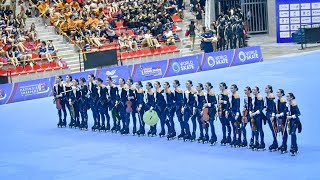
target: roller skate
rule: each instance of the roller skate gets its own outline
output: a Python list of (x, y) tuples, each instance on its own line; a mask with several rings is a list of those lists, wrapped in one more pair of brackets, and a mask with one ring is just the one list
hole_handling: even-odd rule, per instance
[(138, 136), (145, 136), (145, 129), (141, 128), (143, 129), (139, 129), (137, 133)]
[(265, 143), (263, 142), (261, 142), (260, 146), (258, 148), (259, 151), (262, 151), (266, 150), (265, 147)]
[(125, 136), (130, 134), (129, 129), (130, 128), (125, 128), (121, 133), (122, 136)]
[(253, 149), (254, 145), (254, 139), (252, 137), (250, 140), (249, 148), (252, 149)]
[(210, 140), (209, 139), (209, 143), (212, 147), (213, 146), (217, 143), (217, 138), (212, 136)]
[(191, 137), (191, 136), (190, 132), (189, 134), (186, 134), (183, 138), (184, 142), (189, 141), (190, 141)]
[(196, 140), (196, 136), (195, 132), (193, 132), (190, 138), (190, 141), (193, 142)]
[(172, 132), (168, 134), (167, 138), (168, 140), (172, 140), (176, 138), (176, 133), (177, 132), (173, 131)]
[(80, 126), (81, 126), (79, 118), (76, 118), (75, 127), (75, 128), (79, 128), (80, 130)]
[(147, 132), (147, 136), (151, 137), (152, 135), (152, 129), (151, 129)]
[(63, 120), (61, 124), (61, 127), (66, 127), (67, 123), (66, 120)]
[(93, 132), (94, 130), (94, 132), (99, 130), (99, 127), (96, 122), (95, 122), (93, 126), (91, 128)]
[(257, 140), (253, 146), (252, 145), (252, 150), (255, 151), (257, 151), (260, 146), (258, 141)]
[(240, 138), (239, 138), (235, 141), (234, 146), (236, 148), (237, 148), (241, 147), (241, 143), (242, 145)]
[(273, 144), (269, 146), (269, 151), (272, 152), (276, 151), (278, 149), (278, 145), (277, 141), (273, 141)]
[(206, 134), (203, 139), (203, 142), (201, 143), (205, 144), (209, 142), (209, 138), (208, 134)]
[(279, 147), (278, 150), (281, 154), (287, 153), (288, 152), (287, 149), (287, 145), (283, 145)]
[(226, 146), (227, 142), (226, 144), (226, 138), (224, 136), (220, 143), (222, 147), (223, 146)]
[(133, 127), (132, 135), (135, 136), (137, 135), (136, 127)]
[(74, 128), (76, 125), (74, 118), (73, 120), (72, 118), (69, 124), (68, 123), (69, 128)]
[(62, 128), (62, 120), (60, 118), (59, 121), (57, 125), (58, 128)]
[(227, 136), (225, 143), (226, 145), (231, 143), (231, 137), (229, 136)]
[(117, 128), (115, 124), (111, 129), (112, 134), (113, 133), (114, 133), (118, 132), (116, 130)]
[(157, 136), (157, 134), (156, 136), (157, 132), (156, 128), (154, 128), (151, 133), (152, 138), (153, 137)]
[(230, 143), (229, 145), (232, 147), (234, 147), (234, 145), (236, 142), (236, 138), (233, 138), (233, 139)]
[(108, 122), (107, 125), (105, 129), (106, 132), (110, 132), (110, 124)]
[(105, 125), (104, 124), (99, 127), (99, 132), (106, 132)]
[(159, 136), (160, 138), (165, 137), (165, 132), (166, 131), (162, 130), (161, 131), (159, 134)]
[(201, 133), (198, 139), (197, 138), (198, 143), (203, 143), (203, 141), (204, 137)]
[(247, 141), (248, 140), (244, 139), (241, 144), (241, 146), (242, 148), (246, 148), (248, 145)]
[(291, 156), (296, 156), (298, 152), (298, 147), (296, 146), (291, 146), (290, 153)]
[(178, 140), (180, 140), (184, 138), (185, 135), (182, 131), (182, 133), (178, 135)]

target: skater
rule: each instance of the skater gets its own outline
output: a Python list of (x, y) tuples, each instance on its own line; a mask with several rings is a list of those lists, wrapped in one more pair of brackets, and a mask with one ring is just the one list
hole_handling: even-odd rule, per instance
[(119, 102), (118, 99), (119, 99), (118, 94), (118, 87), (112, 83), (114, 82), (110, 76), (107, 77), (108, 85), (109, 95), (108, 99), (109, 103), (109, 108), (111, 112), (113, 121), (113, 126), (110, 131), (115, 133), (120, 131), (120, 122), (121, 120), (117, 106)]
[[(204, 91), (203, 93), (204, 88), (202, 83), (198, 83), (196, 87), (195, 102), (195, 106), (194, 104), (193, 111), (192, 122), (198, 121), (199, 125), (200, 135), (198, 139), (197, 138), (198, 142), (203, 142), (204, 136), (203, 128), (207, 126), (208, 126), (208, 122), (203, 120), (202, 120), (204, 103), (206, 103), (205, 95)], [(191, 138), (192, 142), (196, 138), (194, 134), (194, 137)], [(196, 126), (193, 127), (194, 131), (195, 133), (196, 131)], [(209, 116), (208, 113), (207, 115)]]
[(193, 134), (191, 136), (190, 129), (188, 122), (191, 117), (192, 117), (193, 113), (193, 109), (195, 102), (195, 96), (196, 92), (192, 87), (193, 85), (191, 80), (188, 80), (186, 83), (186, 88), (187, 88), (184, 93), (184, 105), (181, 111), (183, 115), (184, 122), (184, 126), (185, 132), (184, 141), (190, 141), (193, 139), (195, 139), (195, 132), (191, 133)]
[(137, 135), (136, 120), (137, 122), (136, 115), (137, 111), (136, 98), (136, 90), (134, 86), (133, 88), (133, 81), (132, 79), (128, 79), (126, 85), (127, 83), (128, 97), (126, 107), (127, 116), (128, 128), (130, 124), (130, 113), (133, 121), (133, 130), (132, 132), (133, 136)]
[(226, 50), (231, 49), (233, 49), (233, 38), (234, 34), (233, 36), (233, 31), (231, 22), (228, 22), (228, 24), (225, 30), (226, 35), (225, 33), (225, 35), (227, 38)]
[(182, 115), (181, 110), (182, 108), (184, 103), (183, 92), (181, 88), (180, 89), (180, 84), (179, 80), (175, 80), (173, 81), (174, 93), (175, 109), (175, 113), (180, 124), (181, 133), (178, 135), (178, 139), (180, 139), (184, 137), (185, 133), (184, 129), (183, 114)]
[[(231, 143), (229, 144), (233, 147), (239, 147), (242, 142), (241, 141), (240, 121), (241, 117), (240, 116), (240, 97), (237, 92), (238, 90), (238, 89), (237, 85), (233, 84), (230, 88), (232, 94), (231, 99), (230, 107), (228, 113), (226, 113), (227, 119), (228, 117), (232, 125), (233, 135), (233, 139)], [(238, 138), (237, 136), (238, 134)]]
[(269, 146), (269, 150), (272, 151), (276, 151), (278, 147), (278, 144), (276, 136), (277, 132), (277, 124), (275, 116), (276, 110), (275, 97), (273, 94), (273, 89), (271, 85), (267, 85), (265, 88), (265, 92), (267, 95), (265, 99), (266, 107), (265, 105), (266, 111), (266, 120), (272, 133), (273, 138), (273, 142), (272, 145)]
[(294, 156), (298, 153), (298, 148), (297, 141), (296, 133), (297, 129), (300, 134), (302, 130), (302, 126), (299, 117), (301, 115), (297, 104), (294, 100), (295, 100), (295, 97), (293, 93), (288, 93), (286, 97), (289, 105), (288, 106), (287, 119), (287, 123), (288, 131), (291, 136), (291, 146), (290, 153), (293, 157)]
[(81, 117), (81, 123), (79, 129), (84, 130), (88, 130), (88, 116), (87, 112), (89, 107), (89, 104), (87, 96), (88, 92), (88, 88), (86, 84), (85, 85), (86, 81), (85, 78), (81, 77), (80, 80), (80, 91), (79, 108), (80, 113)]
[(216, 106), (217, 104), (217, 100), (214, 92), (212, 89), (213, 87), (211, 83), (209, 82), (207, 82), (205, 86), (206, 90), (205, 98), (206, 102), (204, 105), (204, 108), (208, 108), (209, 119), (209, 123), (211, 132), (211, 136), (210, 140), (209, 140), (208, 131), (209, 126), (205, 126), (205, 135), (203, 141), (205, 143), (207, 143), (209, 141), (210, 145), (215, 145), (217, 142), (217, 137), (215, 131), (214, 121), (216, 120), (217, 116), (217, 110)]
[(219, 44), (218, 42), (219, 49), (220, 51), (224, 51), (225, 49), (225, 34), (226, 34), (225, 32), (226, 28), (225, 24), (225, 20), (226, 19), (222, 18), (220, 24), (217, 29), (218, 30), (218, 34)]
[(160, 82), (156, 81), (154, 84), (155, 92), (155, 109), (157, 113), (157, 114), (160, 119), (161, 130), (159, 134), (160, 137), (164, 137), (166, 135), (165, 131), (166, 117), (165, 110), (166, 106), (166, 102), (164, 97), (165, 93), (163, 89), (161, 87)]
[(88, 75), (88, 92), (89, 104), (92, 112), (94, 124), (91, 129), (94, 131), (99, 129), (99, 125), (97, 123), (100, 118), (99, 115), (97, 104), (98, 100), (98, 96), (97, 87), (95, 80), (95, 76), (93, 74), (89, 74), (91, 75)]
[(287, 151), (287, 142), (288, 134), (286, 126), (286, 120), (287, 112), (286, 99), (283, 97), (285, 94), (283, 89), (279, 89), (277, 92), (277, 96), (278, 98), (277, 103), (277, 107), (276, 111), (277, 111), (276, 115), (276, 119), (278, 126), (278, 132), (280, 132), (282, 137), (282, 144), (278, 149), (278, 151), (282, 153), (286, 153)]
[(170, 84), (167, 82), (166, 82), (163, 84), (164, 88), (164, 95), (166, 103), (165, 113), (166, 117), (166, 120), (165, 120), (168, 127), (168, 130), (167, 139), (170, 140), (174, 139), (176, 136), (175, 126), (173, 118), (174, 116), (175, 111), (174, 104), (174, 94), (171, 90), (170, 88)]
[[(108, 112), (108, 108), (109, 104), (108, 99), (109, 93), (108, 95), (108, 90), (107, 86), (103, 84), (103, 80), (101, 78), (97, 78), (97, 82), (98, 94), (99, 96), (97, 106), (98, 106), (98, 110), (101, 122), (101, 127), (100, 125), (99, 131), (102, 132), (110, 131), (110, 117)], [(107, 121), (107, 125), (105, 125), (105, 121)], [(100, 124), (100, 122), (96, 122), (98, 123), (99, 126)]]
[[(54, 102), (56, 103), (56, 107), (58, 111), (59, 120), (57, 126), (60, 127), (66, 126), (66, 120), (67, 116), (66, 107), (64, 99), (65, 97), (63, 80), (61, 76), (57, 76), (56, 79), (56, 83), (53, 88), (54, 97)], [(62, 117), (62, 112), (63, 114), (63, 120)]]
[[(229, 107), (229, 100), (227, 88), (228, 88), (226, 84), (223, 81), (219, 86), (220, 92), (218, 100), (219, 105), (218, 109), (220, 122), (221, 122), (222, 126), (223, 137), (220, 143), (224, 146), (231, 143), (231, 128), (230, 123), (227, 116)], [(228, 132), (225, 131), (227, 130)], [(229, 134), (226, 134), (227, 133)]]
[(143, 86), (140, 80), (135, 84), (136, 88), (136, 95), (137, 111), (139, 123), (139, 130), (137, 131), (137, 135), (140, 136), (144, 136), (145, 134), (145, 124), (143, 120), (143, 116), (145, 111), (146, 106), (144, 100), (144, 93)]
[(252, 95), (252, 91), (250, 87), (248, 85), (246, 88), (245, 86), (244, 92), (245, 94), (243, 111), (242, 116), (242, 122), (241, 126), (243, 137), (242, 145), (241, 145), (243, 148), (248, 146), (247, 139), (247, 135), (246, 126), (248, 122), (250, 123), (251, 131), (251, 135), (249, 147), (252, 148), (253, 148), (254, 144), (254, 133), (255, 133), (252, 129), (251, 116), (250, 118), (249, 112), (253, 111), (253, 106), (252, 102), (253, 100)]
[[(257, 130), (255, 133), (255, 139), (256, 141), (253, 147), (254, 150), (265, 150), (264, 135), (264, 133), (262, 127), (263, 115), (264, 103), (263, 98), (260, 94), (259, 88), (258, 87), (254, 87), (253, 92), (254, 97), (254, 101), (253, 106), (254, 104), (253, 111), (250, 112), (251, 121), (255, 121), (251, 123), (255, 123)], [(259, 135), (260, 137), (260, 145), (259, 142)]]
[(79, 86), (79, 81), (78, 79), (74, 79), (73, 82), (71, 97), (72, 97), (71, 100), (72, 98), (73, 117), (75, 121), (74, 122), (73, 127), (78, 128), (80, 128), (80, 116), (79, 103), (81, 95), (80, 89)]
[[(68, 110), (70, 117), (70, 123), (68, 124), (69, 128), (73, 128), (75, 125), (74, 112), (74, 108), (72, 104), (72, 88), (73, 84), (72, 81), (72, 77), (71, 75), (67, 75), (66, 78), (66, 82), (64, 87), (65, 97), (64, 95), (65, 99), (64, 97), (65, 104)], [(63, 124), (64, 126), (64, 123)]]
[(116, 105), (117, 109), (119, 110), (120, 116), (122, 120), (122, 125), (123, 125), (121, 130), (120, 131), (121, 135), (127, 135), (130, 133), (129, 130), (129, 121), (130, 117), (127, 116), (126, 107), (127, 109), (128, 95), (128, 89), (125, 84), (125, 80), (122, 78), (120, 78), (119, 81), (119, 86), (118, 91), (119, 89), (118, 96), (118, 102)]
[[(153, 86), (151, 82), (147, 82), (146, 85), (146, 91), (145, 96), (146, 108), (144, 109), (148, 110), (152, 110), (151, 111), (155, 109), (155, 99), (154, 95)], [(156, 127), (157, 125), (155, 124), (154, 126), (150, 126), (150, 129), (147, 134), (149, 136), (156, 136), (157, 131)]]
[(245, 38), (244, 40), (245, 32), (243, 22), (242, 20), (238, 20), (237, 23), (237, 32), (238, 48), (243, 48), (245, 45)]

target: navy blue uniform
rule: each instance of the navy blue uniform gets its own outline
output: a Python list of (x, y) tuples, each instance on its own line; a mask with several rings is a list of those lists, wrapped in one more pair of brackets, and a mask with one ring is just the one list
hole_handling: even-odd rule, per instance
[(89, 105), (92, 111), (94, 123), (94, 126), (92, 127), (96, 127), (98, 125), (96, 124), (100, 118), (99, 115), (98, 108), (97, 103), (98, 105), (98, 99), (99, 97), (98, 92), (97, 85), (92, 83), (93, 82), (89, 82), (88, 85), (89, 102)]
[(288, 130), (288, 131), (291, 136), (291, 147), (290, 151), (292, 154), (297, 152), (298, 151), (297, 140), (296, 132), (298, 128), (298, 130), (299, 134), (302, 130), (302, 127), (299, 116), (301, 115), (300, 112), (300, 111), (296, 102), (291, 102), (289, 105), (287, 114), (293, 118), (289, 119)]
[(183, 105), (184, 111), (183, 115), (184, 119), (184, 123), (185, 133), (186, 133), (185, 137), (187, 137), (187, 139), (191, 137), (190, 128), (188, 122), (191, 117), (192, 117), (193, 113), (193, 108), (195, 104), (195, 97), (194, 92), (189, 92), (191, 91), (186, 90), (184, 94), (184, 107)]
[(281, 97), (281, 98), (277, 100), (277, 106), (276, 111), (278, 118), (277, 116), (278, 126), (279, 124), (278, 130), (281, 134), (282, 132), (282, 144), (279, 150), (282, 150), (282, 146), (286, 152), (287, 146), (287, 139), (288, 137), (287, 128), (285, 128), (286, 124), (287, 109), (286, 102), (285, 98)]
[(136, 91), (136, 104), (137, 108), (140, 108), (140, 111), (136, 113), (138, 113), (139, 123), (140, 126), (138, 131), (138, 135), (141, 134), (145, 134), (145, 124), (143, 120), (143, 116), (145, 111), (146, 106), (144, 100), (145, 99), (144, 92), (140, 92), (138, 91), (140, 90)]
[(81, 92), (78, 90), (80, 90), (79, 87), (74, 87), (73, 91), (71, 91), (72, 101), (74, 113), (75, 124), (73, 125), (77, 128), (78, 127), (80, 127), (80, 112), (79, 105), (81, 96)]
[(178, 120), (180, 124), (181, 132), (179, 136), (182, 137), (184, 136), (184, 128), (183, 115), (181, 112), (181, 110), (183, 106), (184, 102), (183, 93), (180, 89), (180, 91), (175, 90), (174, 92), (175, 110), (176, 115)]
[[(152, 108), (155, 109), (155, 99), (153, 91), (152, 93), (146, 92), (146, 100), (145, 107), (146, 111)], [(149, 135), (156, 135), (157, 131), (156, 129), (156, 125), (152, 126), (151, 126), (149, 131), (148, 134)]]
[[(58, 125), (59, 126), (63, 124), (67, 125), (66, 124), (66, 119), (67, 115), (65, 102), (64, 99), (65, 94), (63, 93), (64, 91), (64, 84), (55, 84), (53, 88), (53, 92), (55, 97), (55, 99), (57, 95), (61, 95), (62, 96), (57, 98), (60, 100), (61, 108), (62, 109), (58, 109), (59, 122)], [(63, 120), (62, 117), (62, 111), (63, 113)]]
[(69, 112), (70, 117), (70, 121), (69, 126), (73, 124), (71, 123), (74, 123), (74, 110), (73, 106), (70, 105), (70, 101), (72, 104), (73, 92), (71, 91), (72, 87), (71, 84), (65, 84), (64, 89), (65, 95), (63, 100)]
[(129, 117), (128, 119), (126, 109), (127, 105), (126, 104), (128, 100), (128, 95), (127, 91), (125, 87), (119, 87), (118, 96), (118, 105), (117, 107), (121, 117), (123, 126), (121, 130), (122, 133), (127, 134), (129, 133)]
[[(241, 127), (243, 135), (243, 145), (241, 146), (246, 147), (247, 145), (247, 138), (246, 140), (247, 135), (246, 126), (248, 121), (249, 123), (250, 121), (251, 130), (252, 128), (251, 118), (249, 112), (252, 112), (253, 110), (252, 96), (251, 95), (249, 96), (245, 96), (244, 101), (244, 111), (248, 112), (247, 113), (247, 117), (246, 115), (247, 121), (247, 122), (242, 122), (242, 127)], [(252, 130), (251, 133), (252, 131), (251, 136), (251, 142), (253, 145), (254, 141), (254, 133)], [(242, 116), (245, 116), (243, 113)]]
[(166, 102), (164, 96), (165, 95), (164, 90), (158, 91), (160, 92), (156, 91), (155, 93), (155, 97), (156, 95), (155, 102), (155, 109), (160, 119), (161, 131), (159, 135), (165, 135), (165, 129), (166, 117), (165, 110), (166, 106)]
[(175, 111), (174, 98), (174, 93), (172, 92), (168, 93), (167, 91), (165, 94), (166, 105), (165, 112), (166, 116), (168, 119), (168, 134), (175, 134), (175, 125), (173, 119)]
[(131, 114), (133, 122), (133, 134), (137, 133), (136, 132), (136, 120), (137, 122), (136, 115), (137, 111), (136, 98), (136, 91), (130, 88), (129, 90), (128, 88), (128, 97), (132, 97), (134, 99), (130, 99), (132, 111), (131, 113), (129, 112), (127, 112), (128, 124), (129, 126), (130, 122), (130, 114)]
[(112, 115), (113, 123), (113, 127), (110, 129), (113, 131), (119, 131), (120, 129), (120, 119), (118, 108), (117, 109), (116, 105), (118, 102), (119, 97), (118, 93), (118, 89), (117, 87), (112, 85), (112, 86), (107, 87), (109, 88), (109, 107), (111, 111)]
[[(275, 143), (277, 144), (276, 133), (276, 129), (274, 128), (277, 128), (272, 125), (277, 123), (274, 122), (276, 121), (275, 117), (276, 109), (275, 98), (273, 94), (269, 94), (266, 98), (265, 100), (266, 106), (265, 105), (266, 111), (266, 119), (268, 123), (268, 124), (273, 136), (274, 142)], [(273, 122), (271, 122), (271, 117), (274, 117)]]
[[(109, 94), (108, 93), (108, 88), (105, 86), (101, 87), (98, 87), (99, 100), (98, 101), (98, 110), (100, 115), (101, 121), (101, 125), (100, 130), (104, 131), (105, 130), (110, 130), (110, 117), (108, 111), (109, 102), (108, 99)], [(105, 120), (107, 120), (107, 126), (105, 126)], [(99, 121), (98, 123), (98, 127), (100, 125)]]
[[(194, 122), (197, 120), (199, 124), (200, 134), (200, 138), (204, 136), (203, 133), (203, 122), (201, 121), (202, 117), (202, 111), (204, 104), (205, 102), (206, 104), (205, 94), (201, 92), (202, 93), (197, 93), (195, 97), (195, 105), (193, 109), (192, 123), (193, 122)], [(196, 132), (196, 127), (194, 124), (193, 130), (193, 132)]]
[(79, 101), (79, 109), (81, 116), (81, 120), (82, 120), (80, 128), (87, 128), (88, 124), (88, 115), (87, 113), (89, 106), (88, 98), (86, 96), (88, 93), (88, 89), (87, 85), (83, 85), (82, 87), (81, 85), (79, 92), (80, 90), (80, 96), (81, 94)]
[[(237, 140), (237, 134), (239, 134), (238, 141), (241, 141), (240, 140), (240, 124), (241, 120), (240, 113), (240, 98), (238, 94), (233, 94), (231, 98), (231, 101), (229, 109), (229, 115), (228, 117), (232, 125), (233, 133), (233, 139), (230, 145), (235, 145), (236, 142)], [(238, 116), (237, 118), (236, 120), (236, 116)], [(236, 145), (240, 145), (238, 144), (236, 144)]]
[[(228, 118), (226, 118), (226, 112), (228, 112), (230, 104), (229, 101), (228, 93), (227, 92), (223, 92), (219, 94), (219, 100), (222, 100), (223, 102), (224, 103), (219, 103), (218, 108), (219, 118), (222, 125), (223, 138), (221, 142), (221, 144), (223, 144), (230, 143), (231, 141), (231, 136), (230, 138), (231, 132), (231, 128), (230, 123)], [(227, 132), (225, 131), (228, 131), (228, 135), (226, 134)]]
[[(252, 117), (254, 119), (256, 124), (257, 130), (255, 133), (256, 141), (256, 145), (260, 144), (259, 143), (258, 144), (259, 134), (260, 136), (260, 143), (262, 145), (264, 145), (264, 134), (262, 126), (263, 117), (264, 117), (263, 113), (264, 105), (263, 97), (260, 95), (259, 95), (254, 98), (253, 109), (253, 113), (257, 113)], [(258, 148), (257, 146), (256, 148)]]
[[(215, 142), (217, 141), (217, 137), (215, 131), (214, 122), (216, 115), (217, 111), (216, 107), (217, 103), (217, 100), (215, 94), (212, 92), (208, 92), (206, 95), (206, 103), (208, 103), (209, 109), (208, 114), (209, 112), (209, 117), (210, 117), (209, 121), (211, 132), (211, 136), (210, 140), (213, 142)], [(208, 128), (206, 128), (206, 135), (208, 132)]]

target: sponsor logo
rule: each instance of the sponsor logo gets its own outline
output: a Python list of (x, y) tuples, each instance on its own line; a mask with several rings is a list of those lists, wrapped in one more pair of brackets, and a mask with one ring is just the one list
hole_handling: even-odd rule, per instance
[(176, 62), (172, 63), (172, 68), (175, 73), (179, 73), (180, 71), (180, 64)]
[(116, 73), (117, 70), (116, 69), (109, 71), (107, 69), (106, 74), (107, 77), (111, 77), (113, 82), (114, 83), (115, 83), (117, 78), (118, 78), (118, 75)]
[(176, 62), (172, 63), (172, 68), (175, 73), (179, 73), (181, 71), (185, 71), (195, 69), (193, 61), (185, 61), (181, 62)]
[(140, 66), (141, 75), (147, 77), (158, 76), (162, 76), (162, 71), (160, 66), (150, 67), (144, 67)]
[(216, 56), (212, 57), (214, 56), (209, 56), (207, 60), (209, 67), (214, 67), (216, 65), (224, 64), (228, 64), (228, 59), (227, 55), (222, 55), (220, 56)]
[(19, 89), (22, 97), (23, 96), (28, 96), (32, 95), (41, 94), (49, 92), (49, 88), (46, 83), (38, 83), (40, 84), (36, 84), (27, 86), (21, 86)]
[(6, 98), (6, 94), (3, 89), (0, 89), (0, 100), (2, 100)]
[(247, 60), (258, 59), (259, 57), (258, 51), (257, 50), (254, 50), (245, 52), (243, 51), (239, 51), (239, 52), (238, 56), (240, 61), (243, 62), (245, 62)]

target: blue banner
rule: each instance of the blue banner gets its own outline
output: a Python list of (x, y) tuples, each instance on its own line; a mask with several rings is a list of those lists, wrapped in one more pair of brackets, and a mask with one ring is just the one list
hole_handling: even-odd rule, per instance
[(224, 51), (208, 53), (204, 54), (203, 59), (201, 63), (201, 70), (204, 71), (216, 69), (229, 67), (234, 58), (235, 50), (226, 50), (228, 51)]
[(173, 59), (169, 59), (168, 66), (167, 70), (164, 76), (165, 77), (175, 76), (180, 75), (194, 73), (199, 71), (199, 62), (200, 62), (202, 58), (202, 54), (198, 54), (198, 55), (183, 57)]
[(10, 98), (13, 91), (13, 85), (15, 84), (4, 84), (0, 85), (0, 105), (5, 104), (7, 104), (9, 99)]
[(276, 0), (276, 17), (277, 39), (277, 43), (287, 43), (293, 41), (292, 37), (292, 33), (297, 31), (297, 30), (304, 25), (320, 25), (320, 0)]
[[(72, 79), (78, 79), (78, 80), (82, 77), (86, 79), (88, 79), (88, 75), (92, 74), (96, 76), (95, 71), (96, 70), (89, 70), (91, 71), (87, 71), (75, 73), (70, 74), (68, 74), (72, 76)], [(67, 75), (62, 75), (62, 79), (65, 81)]]
[(235, 50), (235, 55), (231, 64), (229, 65), (232, 66), (237, 66), (245, 64), (249, 64), (263, 61), (262, 54), (262, 52), (260, 46), (252, 46), (254, 47), (249, 47), (238, 49)]
[(166, 72), (167, 66), (167, 60), (162, 60), (160, 61), (153, 62), (138, 64), (136, 64), (133, 66), (131, 76), (134, 81), (144, 81), (148, 80), (161, 78), (163, 77), (165, 72)]
[(109, 76), (112, 78), (114, 84), (118, 85), (119, 83), (119, 78), (124, 78), (126, 80), (130, 78), (130, 74), (132, 71), (132, 65), (128, 65), (130, 66), (122, 66), (110, 68), (102, 69), (98, 71), (97, 76), (98, 77), (100, 77), (103, 81), (107, 83), (106, 81)]

